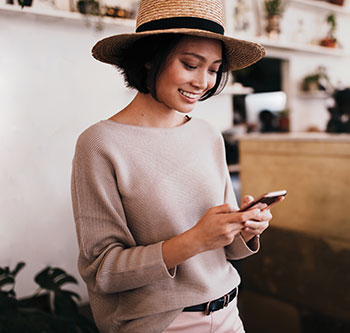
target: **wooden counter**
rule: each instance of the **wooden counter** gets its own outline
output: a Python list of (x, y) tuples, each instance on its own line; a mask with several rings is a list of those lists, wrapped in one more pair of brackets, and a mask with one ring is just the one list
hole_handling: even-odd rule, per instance
[(272, 209), (274, 217), (270, 225), (297, 231), (302, 231), (311, 235), (320, 236), (330, 242), (350, 248), (350, 135), (306, 134), (250, 135), (241, 137), (239, 141), (242, 193), (256, 195), (269, 191), (285, 189), (289, 192), (284, 203)]
[[(271, 309), (270, 303), (277, 304), (271, 311), (265, 310), (258, 324), (271, 328), (271, 323), (277, 319), (285, 325), (277, 332), (290, 332), (287, 329), (293, 320), (295, 325), (300, 325), (304, 328), (293, 332), (335, 332), (339, 327), (347, 331), (349, 327), (350, 291), (348, 287), (350, 282), (349, 266), (350, 258), (350, 135), (290, 134), (280, 135), (258, 135), (241, 137), (239, 143), (242, 190), (242, 194), (251, 194), (255, 196), (265, 192), (282, 189), (286, 189), (288, 193), (285, 201), (272, 208), (273, 218), (269, 227), (261, 237), (262, 243), (260, 253), (244, 260), (242, 279), (246, 289), (261, 303), (259, 309)], [(329, 322), (329, 327), (322, 331), (317, 326), (317, 317), (321, 326)], [(315, 324), (312, 329), (306, 330), (310, 322)], [(255, 303), (250, 299), (249, 304)]]

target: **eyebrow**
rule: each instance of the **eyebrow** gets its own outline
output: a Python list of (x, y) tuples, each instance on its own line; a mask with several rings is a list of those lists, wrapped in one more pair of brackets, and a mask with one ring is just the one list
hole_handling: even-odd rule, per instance
[[(206, 58), (198, 54), (189, 52), (185, 52), (181, 54), (185, 55), (189, 55), (193, 56), (198, 59), (202, 61), (205, 61), (206, 59)], [(222, 59), (219, 59), (213, 62), (214, 63), (222, 63)]]

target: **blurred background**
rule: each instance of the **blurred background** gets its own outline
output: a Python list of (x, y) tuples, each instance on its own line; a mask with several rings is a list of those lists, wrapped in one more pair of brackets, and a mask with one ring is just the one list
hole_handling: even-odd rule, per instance
[[(268, 56), (249, 68), (232, 73), (227, 86), (221, 94), (198, 105), (191, 115), (208, 120), (223, 133), (227, 154), (227, 161), (238, 200), (245, 194), (257, 195), (274, 190), (285, 189), (289, 192), (284, 203), (274, 208), (270, 229), (263, 234), (260, 253), (250, 258), (234, 263), (242, 276), (239, 306), (248, 332), (350, 332), (350, 215), (347, 210), (350, 202), (350, 0), (225, 0), (226, 34), (258, 42), (265, 46)], [(98, 39), (118, 33), (134, 31), (138, 0), (0, 0), (0, 107), (1, 223), (3, 236), (0, 245), (0, 266), (14, 268), (19, 261), (27, 263), (16, 279), (16, 293), (18, 298), (27, 298), (37, 287), (32, 277), (45, 266), (61, 267), (76, 278), (80, 284), (69, 287), (81, 296), (81, 306), (88, 303), (87, 293), (76, 267), (78, 249), (70, 199), (70, 175), (75, 143), (79, 134), (90, 125), (115, 113), (130, 101), (136, 93), (126, 89), (117, 70), (91, 58), (91, 48)]]

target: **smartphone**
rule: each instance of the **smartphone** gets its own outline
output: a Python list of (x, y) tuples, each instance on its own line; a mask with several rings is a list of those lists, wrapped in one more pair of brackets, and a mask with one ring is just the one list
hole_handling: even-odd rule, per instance
[(262, 210), (269, 208), (286, 196), (287, 192), (286, 190), (281, 190), (279, 191), (269, 192), (262, 195), (256, 199), (252, 202), (240, 209), (239, 212), (243, 212), (248, 210), (252, 208), (259, 208)]

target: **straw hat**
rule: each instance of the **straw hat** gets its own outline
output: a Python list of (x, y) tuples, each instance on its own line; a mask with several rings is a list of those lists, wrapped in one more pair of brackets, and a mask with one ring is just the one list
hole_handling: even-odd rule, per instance
[(121, 34), (116, 35), (105, 38), (96, 43), (92, 50), (92, 55), (99, 61), (112, 64), (118, 64), (119, 55), (134, 42), (141, 37), (158, 34), (171, 33), (179, 33), (187, 35), (206, 37), (220, 40), (225, 44), (226, 55), (230, 70), (236, 70), (244, 68), (260, 60), (265, 54), (265, 49), (260, 44), (225, 36), (224, 35), (224, 14), (222, 1), (218, 0), (141, 0), (139, 7), (135, 33)]

